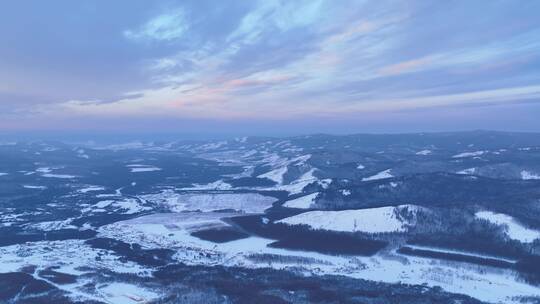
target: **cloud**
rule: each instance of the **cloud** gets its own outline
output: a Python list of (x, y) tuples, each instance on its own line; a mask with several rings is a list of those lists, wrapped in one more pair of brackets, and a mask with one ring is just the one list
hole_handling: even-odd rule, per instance
[(410, 60), (398, 63), (383, 67), (379, 69), (378, 74), (381, 76), (389, 76), (412, 72), (418, 70), (419, 70), (433, 62), (433, 57), (429, 56), (426, 57)]
[(178, 39), (184, 36), (184, 35), (189, 28), (186, 18), (185, 11), (178, 9), (175, 12), (160, 15), (148, 21), (138, 29), (132, 30), (127, 30), (123, 33), (126, 38), (136, 41), (170, 41)]
[[(229, 2), (167, 1), (168, 7), (145, 1), (128, 7), (129, 15), (125, 12), (127, 0), (121, 4), (102, 4), (94, 17), (83, 11), (69, 22), (61, 18), (54, 18), (54, 32), (29, 33), (20, 37), (42, 37), (29, 44), (14, 35), (8, 37), (15, 45), (0, 49), (0, 84), (3, 113), (17, 113), (24, 109), (34, 114), (55, 115), (55, 119), (77, 116), (141, 118), (224, 119), (285, 119), (298, 120), (305, 115), (336, 119), (356, 113), (384, 113), (453, 106), (482, 106), (501, 103), (510, 105), (520, 100), (535, 101), (538, 96), (540, 57), (540, 21), (531, 11), (508, 4), (470, 4), (463, 2), (446, 2), (432, 6), (415, 0), (404, 4), (389, 1), (345, 1), (336, 6), (334, 1), (291, 1), (269, 0)], [(4, 22), (0, 28), (3, 37), (11, 24)], [(464, 12), (469, 18), (455, 18)], [(20, 24), (17, 28), (28, 29), (28, 25)], [(39, 12), (35, 12), (32, 19), (39, 18)]]

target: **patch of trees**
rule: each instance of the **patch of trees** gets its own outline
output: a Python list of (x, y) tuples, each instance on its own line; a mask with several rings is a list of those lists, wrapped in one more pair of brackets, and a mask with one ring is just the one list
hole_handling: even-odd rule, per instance
[(223, 243), (240, 239), (247, 238), (249, 235), (239, 231), (233, 228), (216, 228), (212, 229), (202, 230), (191, 233), (191, 235), (203, 240), (205, 240), (217, 243)]
[(329, 254), (343, 254), (371, 256), (386, 246), (388, 242), (364, 237), (364, 235), (352, 233), (310, 229), (309, 226), (292, 226), (276, 223), (265, 223), (262, 216), (243, 216), (229, 219), (235, 224), (247, 231), (263, 237), (278, 240), (268, 245), (272, 247), (312, 251)]
[(13, 233), (0, 235), (0, 246), (7, 246), (11, 245), (24, 243), (28, 242), (49, 241), (57, 241), (75, 239), (89, 239), (95, 237), (97, 233), (92, 230), (83, 230), (81, 231), (77, 229), (63, 229), (59, 230), (38, 232), (29, 232), (21, 231)]
[[(139, 244), (130, 244), (110, 238), (93, 238), (85, 242), (94, 248), (110, 250), (121, 256), (121, 259), (127, 261), (132, 261), (147, 266), (162, 266), (171, 262), (174, 251), (169, 249), (143, 249)], [(97, 259), (99, 259), (98, 255)]]
[(435, 251), (424, 249), (419, 249), (408, 247), (402, 247), (397, 251), (402, 254), (409, 255), (432, 258), (446, 260), (471, 263), (476, 264), (487, 266), (502, 268), (512, 268), (515, 264), (510, 262), (493, 258), (488, 258), (473, 256), (465, 254), (461, 254), (444, 252)]

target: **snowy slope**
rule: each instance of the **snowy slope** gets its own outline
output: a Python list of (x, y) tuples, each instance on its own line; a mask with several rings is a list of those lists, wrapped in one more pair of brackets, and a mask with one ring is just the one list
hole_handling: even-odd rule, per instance
[(310, 207), (319, 193), (318, 192), (307, 195), (291, 200), (287, 201), (283, 206), (289, 208), (293, 208), (306, 209), (310, 208)]
[(362, 181), (368, 181), (381, 179), (392, 178), (393, 176), (391, 173), (391, 169), (387, 169), (387, 170), (382, 171), (372, 176), (368, 177), (362, 179)]
[(311, 211), (283, 219), (277, 222), (289, 225), (307, 225), (313, 229), (329, 230), (333, 231), (352, 232), (380, 233), (389, 232), (402, 232), (407, 230), (407, 227), (412, 223), (400, 217), (398, 213), (404, 210), (406, 210), (414, 215), (419, 207), (412, 205), (402, 205), (395, 207), (385, 207), (354, 210), (332, 211)]
[(540, 238), (540, 231), (530, 229), (524, 226), (518, 222), (512, 217), (505, 214), (499, 214), (488, 211), (480, 211), (475, 214), (476, 217), (482, 219), (486, 220), (497, 225), (502, 225), (506, 226), (506, 233), (509, 238), (517, 240), (521, 242), (527, 243), (532, 242), (536, 239)]

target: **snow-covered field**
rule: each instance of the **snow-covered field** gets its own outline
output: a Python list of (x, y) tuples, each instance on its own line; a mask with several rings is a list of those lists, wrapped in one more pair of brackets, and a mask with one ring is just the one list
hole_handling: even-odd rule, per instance
[(279, 223), (290, 225), (306, 225), (313, 229), (348, 232), (382, 233), (389, 232), (404, 232), (414, 222), (400, 216), (404, 212), (412, 217), (413, 219), (419, 207), (412, 205), (402, 205), (395, 207), (385, 207), (354, 210), (332, 211), (311, 211), (303, 213), (277, 221)]
[(540, 238), (540, 231), (528, 228), (524, 226), (518, 222), (512, 217), (506, 214), (494, 213), (490, 211), (480, 211), (475, 214), (475, 216), (480, 219), (483, 219), (495, 224), (505, 226), (508, 237), (525, 243), (529, 243), (535, 240)]
[(230, 209), (247, 213), (261, 213), (272, 206), (277, 199), (257, 193), (232, 193), (222, 192), (210, 193), (206, 192), (202, 193), (176, 193), (171, 190), (166, 190), (157, 194), (142, 195), (141, 198), (150, 202), (165, 206), (174, 212), (191, 211), (202, 211), (206, 212), (213, 211)]

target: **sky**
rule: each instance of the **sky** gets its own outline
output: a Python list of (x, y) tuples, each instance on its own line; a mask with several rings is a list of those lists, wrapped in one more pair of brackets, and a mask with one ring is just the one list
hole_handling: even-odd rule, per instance
[(531, 0), (515, 1), (438, 1), (286, 0), (230, 0), (226, 1), (62, 0), (18, 0), (3, 3), (0, 13), (0, 133), (51, 132), (82, 132), (140, 134), (174, 133), (183, 134), (279, 135), (284, 134), (443, 131), (482, 129), (540, 132), (540, 1)]

